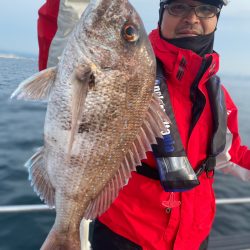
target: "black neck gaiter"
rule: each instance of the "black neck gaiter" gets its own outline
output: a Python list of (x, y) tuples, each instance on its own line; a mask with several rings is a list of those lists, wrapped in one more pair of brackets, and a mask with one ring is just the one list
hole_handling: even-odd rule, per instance
[(173, 39), (169, 39), (165, 38), (162, 36), (163, 39), (179, 48), (191, 50), (202, 57), (206, 54), (211, 53), (213, 52), (214, 36), (214, 32), (211, 33), (207, 35), (205, 35), (189, 37), (177, 38)]

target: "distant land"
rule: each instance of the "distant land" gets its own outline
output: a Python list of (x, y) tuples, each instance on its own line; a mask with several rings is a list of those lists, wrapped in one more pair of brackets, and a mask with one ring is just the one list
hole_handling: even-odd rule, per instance
[(1, 50), (0, 48), (0, 58), (18, 59), (32, 59), (37, 60), (37, 55), (33, 53), (21, 52), (5, 50)]

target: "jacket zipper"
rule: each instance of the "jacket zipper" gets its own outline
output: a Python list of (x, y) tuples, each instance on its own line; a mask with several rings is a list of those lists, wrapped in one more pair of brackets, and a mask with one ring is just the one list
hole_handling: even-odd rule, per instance
[(192, 109), (192, 114), (190, 127), (189, 132), (189, 136), (191, 135), (192, 131), (199, 119), (205, 106), (205, 102), (206, 102), (205, 98), (203, 94), (199, 89), (198, 86), (201, 79), (211, 63), (212, 59), (212, 57), (208, 58), (210, 59), (203, 58), (202, 61), (201, 65), (197, 74), (191, 86), (190, 91), (190, 98), (193, 104)]

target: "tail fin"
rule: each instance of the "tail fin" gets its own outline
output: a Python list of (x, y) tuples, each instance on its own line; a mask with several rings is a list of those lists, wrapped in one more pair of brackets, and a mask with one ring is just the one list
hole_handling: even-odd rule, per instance
[(54, 229), (52, 228), (50, 232), (42, 246), (40, 250), (81, 250), (80, 239), (79, 231), (73, 234), (68, 233), (66, 234), (61, 234)]

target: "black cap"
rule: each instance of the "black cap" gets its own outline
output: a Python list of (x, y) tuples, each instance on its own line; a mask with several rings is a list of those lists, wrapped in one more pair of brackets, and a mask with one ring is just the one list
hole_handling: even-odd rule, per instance
[[(222, 8), (223, 5), (227, 5), (228, 4), (228, 0), (197, 0), (200, 2), (213, 5), (218, 6), (216, 7)], [(169, 3), (175, 1), (173, 0), (160, 0), (160, 5)]]

